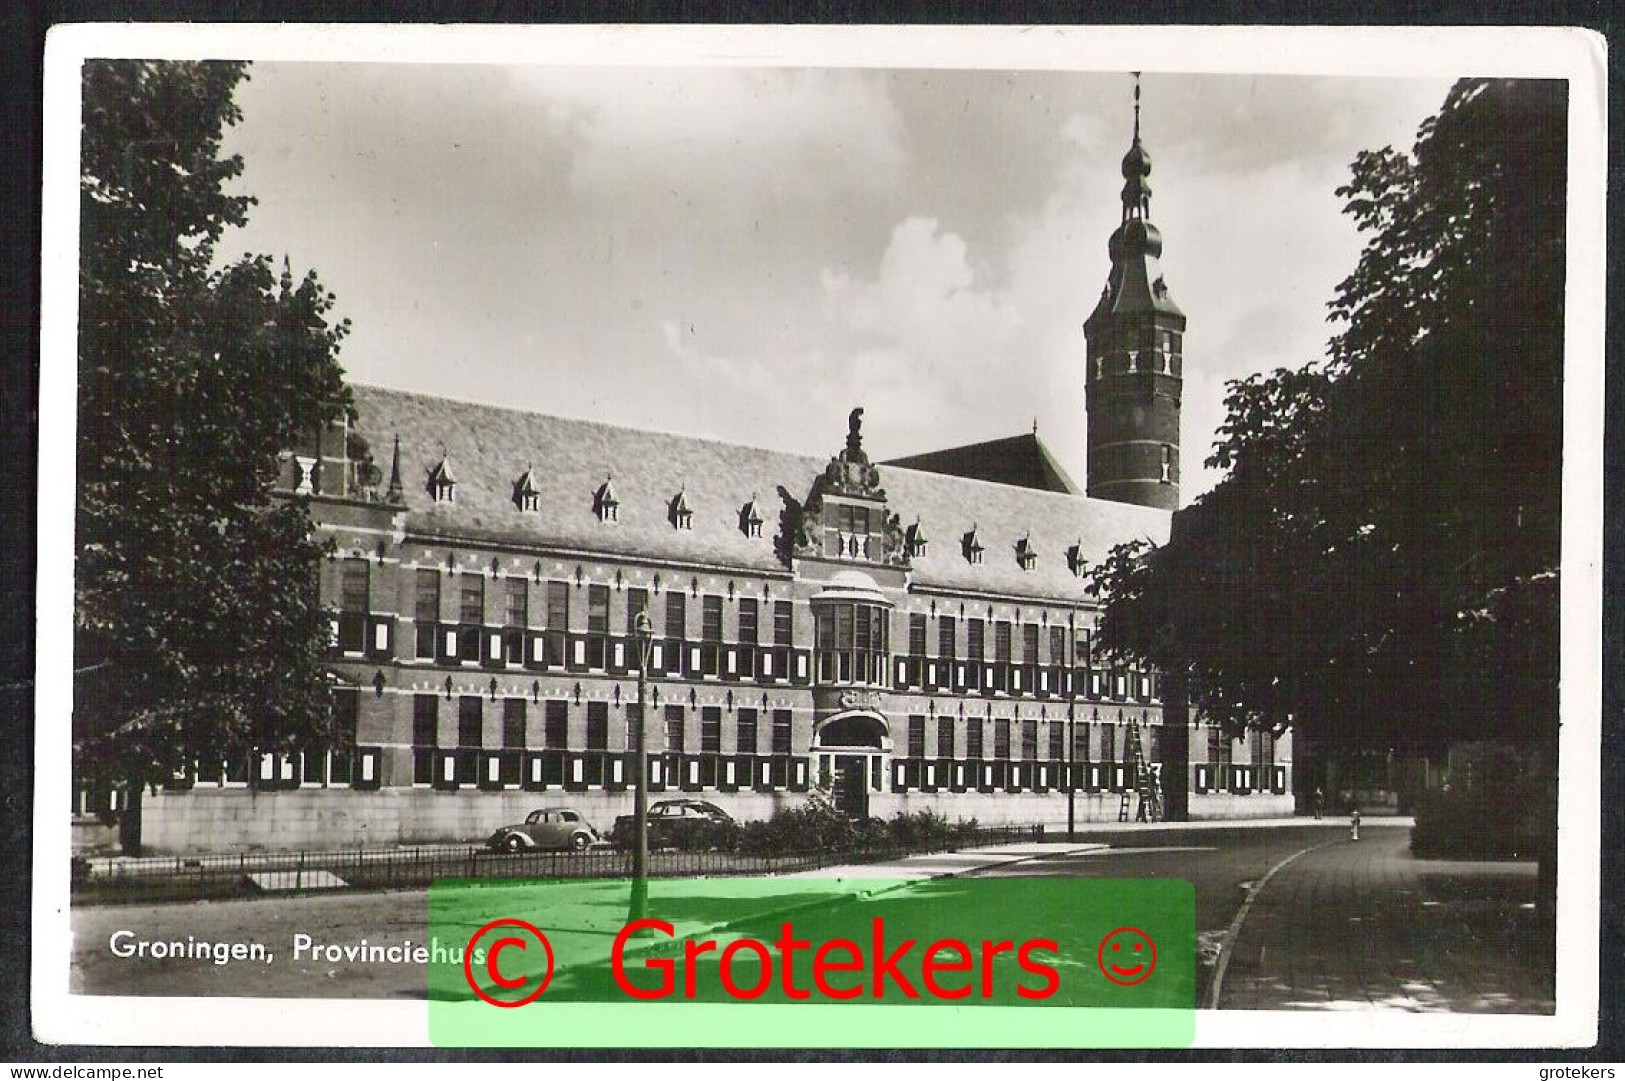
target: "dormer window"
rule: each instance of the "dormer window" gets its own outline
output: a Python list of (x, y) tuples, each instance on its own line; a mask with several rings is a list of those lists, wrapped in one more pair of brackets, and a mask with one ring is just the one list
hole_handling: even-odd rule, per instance
[(984, 549), (977, 536), (977, 529), (973, 526), (972, 530), (968, 531), (962, 538), (962, 548), (964, 556), (970, 565), (978, 565), (982, 563)]
[(906, 529), (905, 538), (907, 555), (911, 558), (922, 558), (926, 555), (928, 540), (917, 517), (915, 523)]
[(540, 491), (532, 468), (527, 468), (524, 474), (514, 482), (512, 500), (516, 507), (523, 512), (539, 512)]
[(448, 457), (444, 457), (430, 470), (426, 486), (427, 491), (433, 501), (450, 503), (455, 501), (455, 491), (456, 481), (452, 474)]
[(739, 514), (739, 529), (747, 538), (760, 538), (763, 520), (758, 510), (756, 497), (753, 492), (751, 500), (744, 505)]
[(614, 522), (618, 520), (618, 511), (619, 503), (614, 491), (611, 478), (606, 477), (606, 481), (595, 491), (593, 499), (593, 510), (596, 517), (602, 522)]
[(1083, 555), (1083, 548), (1080, 540), (1066, 550), (1068, 568), (1075, 577), (1083, 574), (1086, 568), (1086, 562)]
[(1036, 564), (1036, 552), (1032, 545), (1029, 534), (1021, 539), (1016, 546), (1016, 552), (1018, 563), (1023, 571), (1032, 571)]
[(692, 512), (687, 505), (685, 491), (681, 489), (668, 505), (668, 519), (676, 529), (686, 531), (692, 529)]

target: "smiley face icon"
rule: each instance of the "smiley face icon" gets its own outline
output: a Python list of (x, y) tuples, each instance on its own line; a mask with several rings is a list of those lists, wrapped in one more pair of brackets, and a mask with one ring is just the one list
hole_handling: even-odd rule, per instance
[(1147, 979), (1155, 969), (1157, 961), (1155, 944), (1142, 930), (1124, 925), (1112, 931), (1102, 939), (1097, 955), (1097, 961), (1103, 974), (1109, 981), (1124, 986), (1137, 985)]

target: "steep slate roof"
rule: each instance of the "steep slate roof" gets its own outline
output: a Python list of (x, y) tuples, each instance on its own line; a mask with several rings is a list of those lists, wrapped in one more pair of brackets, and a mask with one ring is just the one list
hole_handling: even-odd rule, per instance
[[(356, 385), (357, 431), (377, 448), (399, 436), (408, 533), (509, 545), (557, 547), (664, 562), (686, 562), (782, 574), (786, 569), (774, 553), (780, 485), (796, 500), (804, 500), (826, 460), (706, 440)], [(1115, 544), (1139, 537), (1166, 542), (1171, 516), (1158, 510), (885, 465), (880, 470), (890, 509), (907, 525), (917, 516), (931, 540), (925, 556), (911, 561), (916, 584), (944, 589), (1085, 601), (1084, 584), (1067, 569), (1066, 548), (1081, 541), (1084, 559), (1098, 563)], [(455, 501), (434, 503), (426, 490), (430, 471), (445, 456), (458, 463)], [(524, 513), (512, 501), (513, 482), (531, 465), (540, 491), (540, 510)], [(611, 476), (620, 505), (617, 522), (601, 522), (593, 512), (593, 493)], [(760, 538), (748, 538), (739, 526), (739, 513), (755, 492), (765, 522)], [(668, 518), (669, 500), (680, 489), (694, 513), (691, 530), (675, 530)], [(982, 565), (970, 566), (960, 551), (959, 539), (975, 525), (986, 550)], [(1021, 570), (1015, 545), (1029, 532), (1038, 557), (1034, 571)]]
[(899, 458), (880, 464), (977, 479), (1038, 490), (1078, 495), (1083, 492), (1069, 477), (1035, 433), (1024, 433), (1016, 436)]

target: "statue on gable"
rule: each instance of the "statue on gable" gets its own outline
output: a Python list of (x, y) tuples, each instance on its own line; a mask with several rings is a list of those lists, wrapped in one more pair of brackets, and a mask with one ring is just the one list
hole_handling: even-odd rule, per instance
[(861, 406), (852, 410), (849, 415), (849, 429), (844, 457), (846, 461), (856, 463), (867, 463), (868, 459), (862, 449), (861, 424), (864, 410)]
[(849, 415), (849, 429), (845, 446), (841, 453), (830, 459), (809, 502), (810, 506), (824, 488), (847, 495), (854, 495), (866, 498), (884, 500), (886, 494), (879, 486), (879, 471), (868, 459), (862, 448), (861, 428), (863, 408), (853, 408)]

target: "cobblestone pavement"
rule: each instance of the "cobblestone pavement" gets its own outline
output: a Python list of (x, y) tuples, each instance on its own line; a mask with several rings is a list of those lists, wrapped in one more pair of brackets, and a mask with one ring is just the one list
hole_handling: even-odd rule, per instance
[(1422, 860), (1409, 855), (1409, 830), (1367, 830), (1361, 842), (1342, 840), (1306, 852), (1286, 865), (1260, 890), (1241, 927), (1222, 982), (1218, 1005), (1222, 1009), (1394, 1010), (1412, 1012), (1552, 1013), (1555, 957), (1551, 936), (1536, 913), (1537, 881), (1535, 864)]

